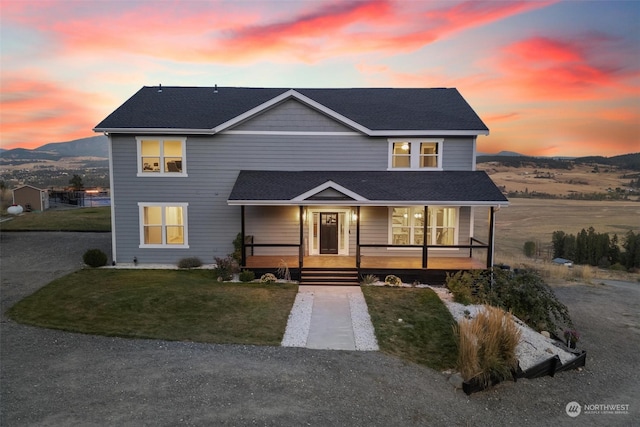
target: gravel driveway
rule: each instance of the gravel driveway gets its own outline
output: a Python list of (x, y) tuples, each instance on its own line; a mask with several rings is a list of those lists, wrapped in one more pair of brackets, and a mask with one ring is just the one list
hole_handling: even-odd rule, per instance
[[(4, 316), (5, 309), (57, 277), (80, 267), (82, 252), (95, 246), (109, 252), (110, 234), (91, 233), (0, 233), (2, 283), (0, 339), (1, 387), (0, 426), (45, 425), (49, 426), (98, 425), (231, 425), (400, 426), (423, 425), (462, 426), (477, 425), (633, 425), (640, 419), (640, 352), (640, 285), (612, 282), (605, 286), (574, 286), (556, 288), (559, 296), (569, 307), (588, 353), (586, 369), (560, 373), (555, 377), (504, 383), (491, 390), (469, 396), (451, 387), (440, 373), (376, 352), (326, 351), (295, 348), (202, 344), (98, 337), (29, 327), (13, 323)], [(589, 405), (618, 404), (629, 405), (628, 415), (583, 414), (571, 419), (564, 411), (570, 400)]]

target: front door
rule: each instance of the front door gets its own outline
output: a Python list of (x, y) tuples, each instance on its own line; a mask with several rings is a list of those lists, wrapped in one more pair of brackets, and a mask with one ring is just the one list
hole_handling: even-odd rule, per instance
[(332, 212), (320, 212), (320, 254), (338, 254), (338, 213)]

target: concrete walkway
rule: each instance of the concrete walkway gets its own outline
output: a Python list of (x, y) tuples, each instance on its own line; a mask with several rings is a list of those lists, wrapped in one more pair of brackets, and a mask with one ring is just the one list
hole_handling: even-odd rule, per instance
[(364, 297), (360, 288), (355, 286), (301, 286), (288, 321), (286, 332), (282, 342), (282, 346), (303, 347), (314, 349), (351, 350), (378, 350), (377, 342)]

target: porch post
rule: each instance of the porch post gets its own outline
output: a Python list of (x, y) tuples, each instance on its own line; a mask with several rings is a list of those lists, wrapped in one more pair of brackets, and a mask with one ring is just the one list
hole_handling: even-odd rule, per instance
[(489, 238), (488, 247), (489, 245), (487, 256), (487, 268), (491, 268), (493, 264), (494, 248), (494, 230), (495, 214), (495, 210), (494, 206), (490, 206), (489, 227)]
[(242, 267), (246, 267), (246, 257), (245, 234), (245, 206), (241, 204), (241, 265)]
[(360, 206), (356, 206), (356, 217), (357, 215), (356, 222), (356, 268), (360, 269)]
[(299, 268), (301, 269), (303, 268), (304, 248), (304, 208), (301, 204), (299, 207), (299, 233), (300, 237), (299, 244)]
[(424, 206), (423, 219), (423, 247), (422, 268), (427, 270), (428, 262), (428, 251), (427, 236), (428, 210), (428, 206)]

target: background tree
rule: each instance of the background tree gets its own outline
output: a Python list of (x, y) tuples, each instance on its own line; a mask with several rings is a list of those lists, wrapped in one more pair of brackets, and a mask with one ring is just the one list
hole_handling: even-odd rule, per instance
[(79, 191), (83, 189), (84, 186), (81, 175), (75, 174), (72, 177), (69, 182), (71, 186), (75, 191)]

